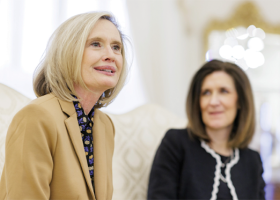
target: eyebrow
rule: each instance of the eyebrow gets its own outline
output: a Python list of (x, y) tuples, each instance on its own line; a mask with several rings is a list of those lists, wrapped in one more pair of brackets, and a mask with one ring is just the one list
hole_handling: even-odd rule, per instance
[[(86, 43), (90, 43), (94, 41), (104, 41), (104, 39), (100, 37), (92, 37), (94, 38), (89, 38), (86, 42)], [(122, 47), (122, 43), (118, 40), (114, 40), (110, 43), (117, 44)]]
[[(225, 89), (232, 90), (233, 88), (229, 86), (222, 86), (218, 88), (222, 89), (221, 88)], [(201, 91), (207, 90), (211, 89), (208, 87), (203, 87), (205, 88), (201, 87)]]

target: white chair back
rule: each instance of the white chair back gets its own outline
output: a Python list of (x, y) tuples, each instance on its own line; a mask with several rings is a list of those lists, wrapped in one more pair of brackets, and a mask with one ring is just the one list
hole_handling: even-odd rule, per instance
[(12, 119), (17, 112), (23, 107), (28, 104), (31, 100), (13, 89), (7, 86), (0, 83), (0, 178), (3, 169), (5, 156), (5, 140), (8, 127), (11, 122)]
[(126, 199), (133, 200), (142, 200), (146, 199), (148, 182), (151, 167), (155, 153), (166, 131), (171, 128), (184, 128), (187, 124), (187, 120), (176, 116), (170, 112), (157, 105), (144, 105), (126, 114), (118, 115), (109, 114), (115, 126), (116, 131), (115, 140), (115, 147), (113, 159), (113, 183), (114, 187), (113, 200), (122, 200)]

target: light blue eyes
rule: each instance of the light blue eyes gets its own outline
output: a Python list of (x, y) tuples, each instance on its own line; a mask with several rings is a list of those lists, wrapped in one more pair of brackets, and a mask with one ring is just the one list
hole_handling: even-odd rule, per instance
[(113, 49), (117, 51), (120, 51), (121, 50), (120, 46), (116, 45), (112, 47), (114, 48)]
[[(120, 52), (121, 51), (121, 47), (118, 45), (113, 45), (112, 48), (114, 51)], [(98, 42), (93, 42), (91, 45), (94, 47), (101, 47), (101, 44)]]
[(92, 46), (96, 47), (100, 47), (100, 43), (99, 42), (95, 42), (91, 44)]

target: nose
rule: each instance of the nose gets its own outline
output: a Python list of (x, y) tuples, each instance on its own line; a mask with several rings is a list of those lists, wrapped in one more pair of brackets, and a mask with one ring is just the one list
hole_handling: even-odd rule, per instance
[(210, 105), (215, 106), (219, 105), (220, 101), (219, 96), (217, 93), (213, 93), (211, 96), (210, 101)]
[(115, 62), (115, 55), (111, 47), (106, 47), (105, 49), (104, 47), (104, 52), (102, 56), (102, 61), (108, 62), (112, 63), (110, 62)]

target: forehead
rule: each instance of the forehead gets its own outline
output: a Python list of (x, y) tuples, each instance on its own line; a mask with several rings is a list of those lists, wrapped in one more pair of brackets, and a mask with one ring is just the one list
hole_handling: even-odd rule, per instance
[(119, 32), (115, 25), (110, 21), (105, 19), (99, 19), (94, 26), (90, 33), (88, 37), (88, 39), (96, 37), (109, 39), (111, 40), (115, 40), (121, 42), (121, 37)]
[(205, 77), (202, 83), (202, 88), (209, 87), (226, 87), (235, 88), (235, 86), (233, 78), (227, 73), (223, 71), (216, 71), (210, 74)]

